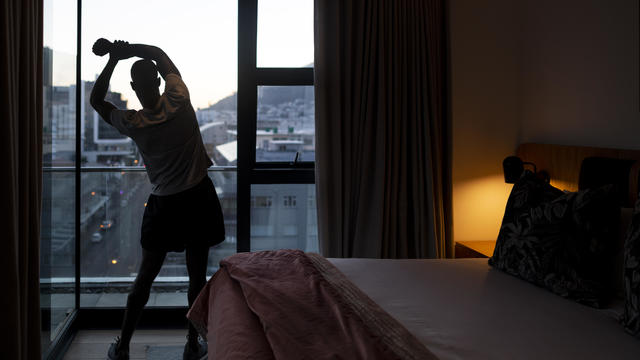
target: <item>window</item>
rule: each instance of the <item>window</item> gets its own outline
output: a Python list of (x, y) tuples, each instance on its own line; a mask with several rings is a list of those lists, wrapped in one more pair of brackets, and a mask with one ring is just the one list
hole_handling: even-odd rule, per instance
[(313, 37), (313, 26), (314, 22), (313, 15), (313, 1), (307, 0), (259, 0), (257, 11), (257, 66), (277, 68), (313, 67), (314, 48)]
[[(150, 188), (142, 158), (135, 144), (100, 119), (89, 103), (90, 93), (107, 60), (91, 53), (93, 42), (100, 37), (157, 45), (167, 52), (179, 69), (188, 87), (207, 153), (214, 163), (209, 172), (221, 201), (225, 218), (226, 241), (210, 250), (208, 275), (214, 274), (221, 259), (238, 251), (290, 248), (318, 251), (314, 182), (315, 138), (313, 67), (313, 0), (196, 0), (177, 8), (167, 1), (150, 7), (147, 3), (116, 0), (105, 2), (82, 2), (78, 0), (44, 0), (43, 94), (43, 198), (41, 236), (41, 299), (43, 319), (43, 349), (57, 348), (52, 342), (81, 310), (110, 315), (105, 308), (124, 309), (128, 289), (136, 275), (140, 260), (140, 226)], [(186, 293), (187, 277), (184, 254), (168, 254), (147, 307), (186, 306), (186, 296), (175, 296), (176, 292)], [(129, 69), (135, 58), (119, 62), (111, 80), (107, 99), (121, 109), (141, 109), (139, 102), (130, 85)], [(309, 199), (307, 206), (297, 206), (300, 199)]]
[[(169, 2), (150, 6), (144, 2), (133, 2), (126, 0), (115, 0), (107, 2), (82, 2), (82, 55), (81, 72), (82, 110), (80, 114), (82, 158), (80, 245), (81, 249), (81, 306), (86, 307), (124, 306), (126, 302), (126, 289), (136, 276), (141, 258), (140, 235), (141, 222), (150, 187), (141, 156), (135, 144), (101, 119), (88, 102), (96, 77), (104, 67), (108, 57), (97, 57), (91, 51), (93, 42), (101, 37), (111, 40), (122, 39), (130, 42), (156, 45), (163, 49), (177, 66), (189, 91), (207, 153), (214, 163), (209, 172), (220, 198), (225, 218), (226, 241), (210, 251), (208, 271), (209, 276), (216, 271), (220, 259), (236, 252), (236, 220), (237, 106), (237, 19), (238, 3), (234, 1), (195, 0), (177, 9)], [(186, 306), (186, 297), (177, 298), (180, 302), (176, 303), (171, 293), (177, 291), (186, 291), (188, 277), (184, 253), (168, 255), (156, 281), (167, 286), (155, 288), (149, 306)], [(118, 63), (111, 80), (107, 100), (122, 109), (142, 109), (138, 99), (130, 85), (130, 67), (138, 58), (131, 58)], [(159, 88), (164, 88), (163, 80)]]
[(314, 90), (313, 86), (258, 86), (258, 102), (256, 132), (256, 162), (313, 162), (315, 158), (315, 124), (314, 117), (315, 113)]
[[(317, 249), (317, 234), (306, 231), (315, 227), (315, 209), (297, 207), (297, 199), (306, 199), (309, 192), (314, 191), (315, 133), (313, 71), (313, 0), (239, 0), (238, 134), (238, 250), (243, 251), (284, 248)], [(266, 193), (276, 193), (272, 197), (278, 201), (268, 209), (255, 206), (258, 197)], [(266, 228), (273, 229), (273, 236), (258, 230)], [(241, 209), (243, 203), (252, 203), (249, 211)]]
[(283, 204), (285, 208), (295, 208), (296, 206), (296, 196), (286, 195), (283, 198)]
[(270, 208), (272, 205), (272, 196), (252, 196), (251, 199), (251, 207), (254, 208)]
[[(269, 198), (269, 206), (260, 207), (256, 206), (251, 208), (251, 251), (269, 250), (287, 248), (292, 248), (316, 252), (318, 251), (316, 218), (317, 213), (315, 208), (297, 207), (297, 199), (315, 198), (315, 184), (253, 184), (251, 188), (252, 198)], [(270, 203), (271, 199), (279, 199), (274, 204)]]

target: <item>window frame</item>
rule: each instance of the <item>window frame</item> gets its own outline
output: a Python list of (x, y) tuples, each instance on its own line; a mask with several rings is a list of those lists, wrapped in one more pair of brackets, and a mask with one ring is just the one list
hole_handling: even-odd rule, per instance
[(256, 134), (257, 126), (258, 86), (314, 86), (314, 68), (289, 68), (257, 67), (257, 44), (258, 0), (238, 0), (238, 82), (237, 109), (238, 133), (237, 192), (237, 252), (248, 252), (251, 248), (251, 224), (250, 211), (251, 185), (258, 184), (315, 184), (315, 162), (306, 161), (294, 162), (256, 162)]
[[(258, 86), (314, 86), (314, 68), (257, 68), (257, 42), (258, 0), (238, 0), (238, 86), (237, 90), (238, 158), (236, 169), (237, 183), (236, 210), (237, 252), (248, 252), (251, 248), (251, 186), (255, 184), (315, 184), (315, 162), (255, 162)], [(74, 267), (75, 271), (74, 298), (74, 309), (64, 321), (61, 328), (47, 349), (42, 348), (43, 358), (50, 359), (61, 357), (70, 345), (74, 335), (79, 329), (94, 328), (118, 328), (125, 308), (102, 308), (82, 307), (80, 299), (81, 291), (81, 237), (82, 173), (96, 170), (82, 167), (82, 96), (76, 96), (75, 106), (76, 116), (75, 164), (71, 167), (54, 170), (74, 171), (75, 203), (74, 214), (75, 222)], [(186, 307), (169, 307), (153, 308), (144, 310), (139, 326), (183, 326)], [(82, 82), (81, 74), (82, 60), (82, 0), (76, 0), (77, 7), (76, 20), (76, 90)], [(297, 203), (295, 209), (303, 204)], [(272, 204), (279, 200), (273, 199)]]

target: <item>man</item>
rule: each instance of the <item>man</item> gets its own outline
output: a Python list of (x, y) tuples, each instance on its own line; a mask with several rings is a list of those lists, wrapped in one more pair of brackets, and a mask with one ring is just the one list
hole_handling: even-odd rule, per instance
[[(205, 283), (209, 247), (224, 241), (224, 225), (221, 207), (214, 187), (207, 174), (207, 169), (212, 163), (205, 150), (193, 108), (190, 102), (189, 93), (175, 65), (161, 49), (153, 46), (116, 41), (112, 43), (104, 39), (98, 39), (93, 46), (93, 52), (100, 56), (109, 53), (109, 59), (104, 69), (96, 81), (91, 94), (91, 104), (104, 120), (123, 134), (133, 139), (141, 153), (152, 188), (145, 210), (141, 230), (142, 262), (128, 299), (120, 337), (109, 347), (108, 359), (129, 359), (129, 345), (137, 322), (148, 299), (152, 283), (159, 272), (168, 251), (186, 251), (186, 259), (189, 278), (188, 301), (190, 307)], [(142, 105), (143, 110), (120, 110), (105, 100), (111, 76), (119, 60), (134, 56), (142, 58), (131, 66), (131, 85)], [(194, 327), (190, 323), (183, 355), (183, 359), (200, 359), (207, 354), (206, 343), (200, 340)], [(165, 92), (160, 95), (158, 71), (165, 81)]]

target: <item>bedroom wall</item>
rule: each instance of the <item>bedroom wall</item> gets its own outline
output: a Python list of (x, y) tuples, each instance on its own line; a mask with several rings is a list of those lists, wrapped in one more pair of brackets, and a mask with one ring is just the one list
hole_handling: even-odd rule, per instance
[(526, 2), (524, 12), (523, 50), (522, 97), (522, 141), (619, 148), (640, 149), (640, 95), (638, 91), (638, 71), (640, 64), (638, 53), (638, 13), (638, 0), (617, 0), (613, 1), (591, 0), (538, 0)]
[(501, 165), (503, 158), (514, 153), (520, 134), (520, 105), (521, 29), (519, 17), (522, 10), (521, 2), (509, 0), (451, 0), (449, 4), (451, 57), (453, 152), (452, 176), (453, 184), (453, 223), (455, 240), (495, 240), (511, 185), (504, 184)]
[(490, 0), (486, 1), (450, 0), (450, 13), (453, 144), (453, 191), (454, 237), (456, 241), (491, 240), (496, 238), (506, 202), (511, 186), (503, 183), (501, 164), (503, 157), (514, 153), (518, 143), (531, 142), (621, 148), (640, 149), (639, 35), (638, 0), (530, 0), (522, 1)]

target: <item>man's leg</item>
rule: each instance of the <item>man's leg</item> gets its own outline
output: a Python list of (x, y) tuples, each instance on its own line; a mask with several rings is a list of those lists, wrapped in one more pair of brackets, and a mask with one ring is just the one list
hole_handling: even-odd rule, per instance
[[(189, 306), (190, 308), (206, 282), (206, 272), (207, 268), (209, 247), (195, 247), (186, 249), (186, 260), (189, 279), (188, 300)], [(190, 322), (189, 325), (189, 345), (197, 345), (197, 331)]]
[(159, 272), (166, 256), (166, 252), (154, 252), (143, 249), (141, 265), (137, 276), (127, 300), (127, 306), (123, 322), (121, 334), (120, 348), (124, 349), (128, 349), (131, 338), (144, 307), (148, 301), (152, 284)]

